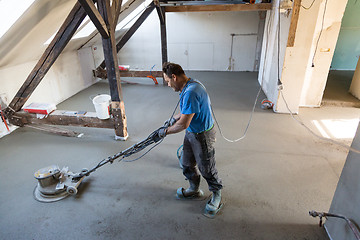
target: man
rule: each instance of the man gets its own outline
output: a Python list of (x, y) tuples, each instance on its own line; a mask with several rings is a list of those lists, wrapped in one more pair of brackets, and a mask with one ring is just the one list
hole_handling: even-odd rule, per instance
[(169, 87), (180, 93), (180, 114), (167, 121), (169, 127), (160, 129), (158, 134), (160, 138), (164, 138), (166, 135), (173, 134), (186, 130), (183, 145), (183, 155), (182, 162), (184, 175), (189, 181), (190, 187), (186, 189), (180, 187), (177, 191), (177, 197), (185, 199), (196, 198), (200, 198), (204, 195), (203, 191), (199, 189), (200, 181), (200, 172), (208, 184), (209, 189), (212, 193), (212, 198), (206, 205), (205, 212), (213, 216), (221, 209), (221, 196), (222, 182), (218, 175), (215, 165), (215, 148), (214, 150), (215, 136), (214, 121), (212, 117), (211, 110), (210, 100), (205, 88), (199, 81), (189, 78), (185, 74), (181, 66), (177, 64), (167, 62), (163, 64), (163, 76)]

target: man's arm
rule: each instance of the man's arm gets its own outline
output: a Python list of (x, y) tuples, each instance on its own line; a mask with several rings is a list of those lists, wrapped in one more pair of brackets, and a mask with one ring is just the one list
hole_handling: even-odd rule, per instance
[(173, 134), (180, 132), (188, 128), (195, 113), (191, 113), (193, 114), (182, 114), (180, 115), (180, 119), (172, 126), (168, 127), (167, 132), (166, 130), (166, 135)]

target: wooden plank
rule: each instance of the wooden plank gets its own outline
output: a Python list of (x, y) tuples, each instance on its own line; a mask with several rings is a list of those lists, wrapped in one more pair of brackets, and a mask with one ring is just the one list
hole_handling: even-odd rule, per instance
[(102, 37), (107, 38), (109, 37), (109, 33), (108, 32), (107, 27), (104, 21), (94, 4), (91, 0), (78, 0), (87, 13), (89, 17), (94, 24), (97, 29), (102, 36)]
[(64, 22), (57, 33), (54, 38), (46, 49), (38, 62), (10, 103), (8, 108), (5, 111), (5, 113), (8, 117), (15, 112), (19, 111), (28, 99), (53, 64), (62, 51), (70, 40), (77, 29), (85, 17), (87, 13), (85, 11), (77, 1), (75, 5)]
[(165, 6), (165, 11), (168, 12), (200, 12), (205, 11), (209, 12), (214, 11), (262, 11), (271, 10), (272, 8), (272, 4), (270, 3), (260, 3), (258, 4), (232, 4), (210, 5), (192, 5), (170, 6)]
[(113, 0), (111, 8), (112, 9), (113, 19), (113, 24), (116, 26), (117, 25), (120, 13), (121, 12), (122, 0)]
[(158, 77), (162, 77), (162, 71), (130, 71), (126, 71), (122, 72), (121, 70), (121, 76), (124, 77), (145, 77), (149, 76)]
[[(130, 28), (121, 38), (117, 44), (116, 45), (116, 51), (119, 52), (120, 50), (127, 42), (136, 31), (151, 13), (154, 10), (155, 6), (153, 2), (151, 2), (146, 9), (142, 14)], [(103, 61), (98, 68), (105, 68), (105, 61)]]
[(292, 14), (291, 21), (290, 25), (288, 38), (287, 47), (294, 47), (295, 37), (298, 21), (300, 8), (301, 6), (301, 0), (294, 0)]
[[(163, 77), (162, 72), (162, 71), (124, 71), (120, 71), (121, 77), (145, 77), (149, 76), (158, 77)], [(102, 70), (100, 69), (99, 71), (97, 70), (93, 72), (95, 77), (106, 79), (107, 77), (106, 70)]]
[(112, 117), (113, 115), (115, 126), (114, 124), (115, 132), (116, 136), (120, 137), (126, 140), (128, 135), (127, 131), (127, 127), (124, 104), (121, 99), (122, 97), (120, 79), (120, 74), (118, 64), (115, 36), (115, 25), (111, 14), (110, 1), (108, 0), (98, 0), (98, 7), (99, 11), (105, 22), (109, 27), (109, 38), (102, 38), (102, 42), (104, 54), (107, 77), (109, 82), (111, 98), (112, 102)]
[(18, 122), (12, 123), (21, 126), (29, 124), (42, 124), (57, 125), (76, 126), (83, 127), (106, 128), (110, 129), (114, 128), (114, 119), (112, 118), (104, 120), (97, 118), (95, 112), (87, 112), (84, 114), (77, 114), (80, 113), (76, 111), (56, 110), (46, 117), (47, 118), (40, 119), (36, 117), (36, 114), (24, 112), (25, 111), (20, 111), (14, 114), (14, 117), (21, 119), (22, 125)]

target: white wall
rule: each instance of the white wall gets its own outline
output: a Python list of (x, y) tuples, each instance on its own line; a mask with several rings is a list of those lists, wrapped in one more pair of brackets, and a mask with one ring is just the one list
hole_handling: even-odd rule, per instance
[[(25, 106), (32, 102), (38, 102), (53, 103), (57, 104), (70, 97), (96, 82), (92, 75), (92, 71), (95, 67), (93, 58), (91, 48), (86, 48), (78, 51), (64, 52), (66, 53), (61, 54), (39, 85), (28, 100)], [(0, 95), (6, 96), (10, 102), (24, 82), (35, 65), (36, 65), (37, 61), (33, 61), (18, 65), (2, 68), (0, 68)]]
[[(282, 83), (283, 89), (282, 93), (285, 98), (286, 103), (282, 98), (278, 89), (277, 82), (277, 52), (278, 10), (274, 8), (279, 0), (275, 0), (271, 14), (268, 14), (266, 24), (270, 23), (269, 28), (265, 25), (263, 48), (259, 73), (259, 83), (263, 82), (263, 89), (269, 100), (275, 103), (274, 112), (288, 113), (287, 105), (293, 113), (297, 113), (301, 106), (313, 107), (320, 106), (331, 62), (347, 0), (342, 1), (332, 0), (327, 0), (315, 1), (310, 9), (300, 8), (299, 17), (296, 29), (294, 47), (286, 47), (291, 19), (291, 15), (280, 14), (280, 67), (281, 65), (280, 78)], [(311, 0), (305, 0), (300, 3), (308, 7), (314, 2)], [(312, 67), (312, 60), (315, 52), (314, 63), (314, 67)], [(324, 11), (325, 11), (324, 23), (323, 21)], [(321, 38), (319, 38), (321, 32)]]
[[(340, 1), (332, 0), (322, 1), (317, 7), (314, 3), (314, 9), (309, 10), (318, 15), (317, 18), (317, 22), (313, 38), (311, 43), (309, 63), (307, 65), (306, 72), (306, 76), (301, 96), (300, 106), (320, 107), (329, 72), (341, 26), (341, 22), (346, 8), (347, 0)], [(311, 66), (313, 62), (314, 67)]]
[[(234, 65), (234, 71), (254, 71), (257, 37), (258, 33), (259, 17), (258, 12), (217, 12), (205, 13), (166, 13), (167, 27), (168, 55), (168, 60), (181, 64), (185, 70), (202, 70), (225, 71), (229, 68), (229, 60), (231, 48), (231, 33), (242, 34), (241, 36), (235, 36), (234, 41), (233, 56), (235, 60)], [(158, 16), (155, 10), (154, 11), (132, 37), (119, 53), (119, 64), (130, 65), (130, 68), (136, 70), (148, 70), (155, 64), (155, 70), (161, 70), (161, 53), (160, 26)], [(98, 51), (101, 47), (101, 43), (95, 45), (96, 49), (95, 59), (101, 59), (102, 50)]]
[[(34, 102), (49, 102), (57, 104), (94, 83), (94, 80), (91, 72), (94, 66), (93, 58), (91, 54), (91, 48), (79, 50), (79, 53), (75, 52), (67, 52), (61, 55), (54, 64), (31, 96), (27, 102), (27, 104)], [(0, 69), (0, 94), (6, 93), (10, 101), (15, 95), (37, 62), (36, 60), (18, 65)], [(83, 71), (91, 74), (84, 75)]]

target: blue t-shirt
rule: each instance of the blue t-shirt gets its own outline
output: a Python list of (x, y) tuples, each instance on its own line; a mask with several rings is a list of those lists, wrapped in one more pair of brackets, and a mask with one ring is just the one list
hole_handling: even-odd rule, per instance
[(210, 129), (213, 125), (214, 121), (211, 114), (211, 103), (208, 95), (205, 88), (201, 84), (200, 82), (196, 80), (190, 79), (189, 81), (180, 94), (180, 110), (181, 114), (190, 114), (195, 113), (189, 126), (187, 130), (194, 133), (200, 133)]

